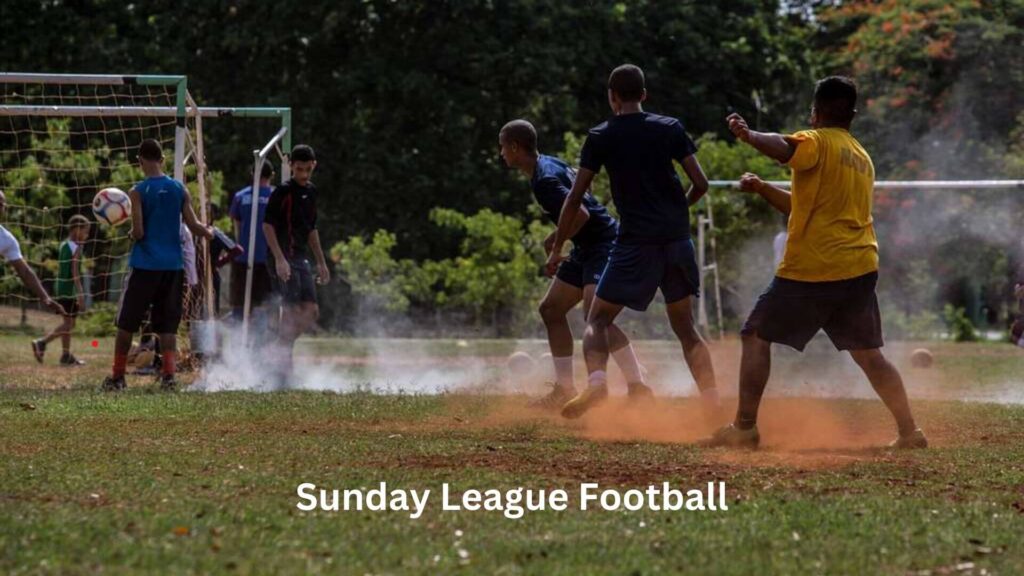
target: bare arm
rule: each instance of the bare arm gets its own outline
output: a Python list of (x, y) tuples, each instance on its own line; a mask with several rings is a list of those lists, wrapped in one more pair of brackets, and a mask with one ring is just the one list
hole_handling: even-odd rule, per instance
[(696, 204), (707, 192), (709, 184), (700, 164), (695, 155), (691, 155), (683, 159), (681, 164), (691, 183), (691, 185), (687, 193), (687, 202), (690, 207)]
[(319, 237), (318, 230), (314, 229), (308, 234), (308, 243), (313, 253), (315, 259), (317, 263), (318, 271), (317, 281), (321, 284), (327, 284), (330, 279), (330, 273), (322, 249)]
[(240, 226), (241, 220), (234, 218), (232, 218), (232, 231), (235, 242), (241, 245), (243, 240), (240, 237)]
[(42, 303), (58, 314), (64, 314), (65, 312), (59, 303), (52, 300), (34, 272), (23, 259), (20, 259), (9, 263), (15, 270), (24, 285), (28, 288), (39, 298)]
[(589, 188), (596, 173), (584, 168), (580, 168), (571, 190), (564, 203), (559, 219), (551, 254), (552, 258), (560, 254), (565, 242), (573, 236), (574, 230), (578, 230), (576, 224), (580, 217), (580, 211), (584, 194)]
[(190, 195), (186, 190), (184, 193), (184, 200), (182, 208), (182, 213), (185, 224), (192, 233), (208, 240), (212, 240), (214, 235), (211, 228), (200, 223), (193, 209)]
[(771, 205), (782, 213), (788, 215), (791, 213), (791, 193), (787, 190), (777, 187), (766, 182), (755, 174), (749, 173), (745, 173), (740, 180), (740, 189), (744, 191), (756, 193), (765, 199)]
[(788, 163), (796, 150), (796, 146), (779, 133), (766, 133), (750, 130), (745, 120), (738, 114), (733, 113), (727, 117), (729, 128), (738, 139), (750, 145), (763, 154), (781, 163)]
[(274, 257), (275, 271), (280, 280), (286, 282), (290, 279), (291, 271), (290, 265), (286, 259), (279, 245), (274, 226), (267, 222), (263, 222), (262, 227), (267, 245)]
[(133, 187), (128, 193), (132, 206), (131, 219), (132, 223), (131, 234), (132, 239), (137, 241), (143, 239), (145, 232), (143, 222), (142, 204), (141, 197), (137, 190)]

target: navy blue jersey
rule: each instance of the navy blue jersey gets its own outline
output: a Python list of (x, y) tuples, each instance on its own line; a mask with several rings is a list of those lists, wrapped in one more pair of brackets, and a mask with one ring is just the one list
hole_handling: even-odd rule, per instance
[[(558, 158), (540, 154), (530, 182), (534, 197), (544, 211), (549, 220), (557, 225), (563, 205), (572, 188), (576, 175), (575, 170)], [(581, 204), (588, 210), (590, 216), (588, 220), (572, 239), (575, 246), (588, 246), (613, 240), (616, 234), (617, 222), (608, 212), (606, 208), (587, 191)]]
[(134, 268), (158, 271), (167, 271), (182, 270), (184, 265), (180, 231), (185, 194), (185, 188), (181, 183), (165, 175), (155, 177), (149, 177), (134, 186), (141, 200), (141, 206), (133, 206), (133, 210), (142, 210), (143, 228), (143, 237), (135, 242), (132, 248), (129, 265)]
[(591, 129), (581, 152), (580, 166), (596, 173), (604, 167), (609, 174), (612, 196), (620, 218), (619, 238), (626, 241), (659, 242), (686, 239), (690, 234), (688, 203), (682, 183), (672, 162), (681, 161), (696, 152), (697, 148), (678, 119), (644, 112), (617, 116)]

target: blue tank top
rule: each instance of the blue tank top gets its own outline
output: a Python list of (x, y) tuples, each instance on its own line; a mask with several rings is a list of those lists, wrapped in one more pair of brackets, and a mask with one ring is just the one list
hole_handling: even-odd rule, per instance
[(149, 270), (183, 270), (183, 258), (180, 231), (184, 198), (184, 188), (182, 184), (165, 175), (157, 177), (150, 177), (136, 184), (135, 188), (141, 199), (142, 206), (133, 206), (133, 210), (142, 209), (144, 236), (133, 245), (129, 265), (134, 268)]

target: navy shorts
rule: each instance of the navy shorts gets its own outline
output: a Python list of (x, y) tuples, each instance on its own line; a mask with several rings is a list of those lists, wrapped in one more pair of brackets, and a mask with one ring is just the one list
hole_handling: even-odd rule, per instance
[(625, 306), (638, 311), (646, 310), (660, 287), (666, 303), (672, 303), (693, 296), (699, 296), (700, 276), (692, 241), (688, 238), (659, 243), (622, 243), (617, 240), (611, 250), (607, 265), (596, 291), (598, 297), (608, 302)]
[[(274, 273), (273, 280), (275, 288), (285, 304), (317, 303), (316, 288), (309, 260), (302, 258), (298, 258), (289, 261), (291, 272), (289, 280), (284, 282)], [(268, 261), (268, 271), (275, 270)]]
[(604, 243), (582, 247), (574, 247), (568, 258), (559, 265), (556, 275), (557, 278), (573, 286), (582, 289), (585, 285), (597, 284), (600, 280), (605, 269), (612, 246), (612, 241)]
[(880, 314), (875, 291), (878, 276), (877, 271), (851, 279), (825, 282), (805, 282), (775, 277), (769, 287), (758, 299), (741, 331), (742, 335), (755, 335), (766, 341), (784, 344), (801, 351), (817, 332), (822, 328), (838, 350), (863, 350), (881, 348), (883, 344)]

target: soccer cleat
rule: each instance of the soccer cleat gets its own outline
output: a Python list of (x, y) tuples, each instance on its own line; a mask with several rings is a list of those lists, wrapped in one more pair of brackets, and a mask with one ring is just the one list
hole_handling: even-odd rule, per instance
[(44, 356), (46, 347), (46, 343), (41, 340), (33, 340), (31, 343), (32, 349), (34, 356), (38, 363), (43, 363)]
[(631, 402), (653, 400), (654, 396), (653, 390), (645, 384), (638, 382), (627, 383), (627, 397)]
[(928, 447), (928, 442), (922, 430), (918, 428), (909, 434), (900, 436), (889, 444), (889, 448), (904, 449), (923, 449)]
[(572, 419), (580, 417), (588, 410), (606, 400), (608, 396), (608, 389), (606, 384), (602, 384), (597, 386), (589, 385), (580, 393), (572, 399), (567, 402), (562, 408), (561, 413), (563, 417)]
[(79, 359), (69, 352), (62, 355), (59, 362), (60, 366), (80, 366), (85, 365), (85, 362)]
[(177, 387), (177, 383), (173, 374), (164, 374), (159, 378), (160, 386), (160, 390), (166, 392), (172, 392), (176, 391)]
[(123, 376), (113, 377), (115, 376), (107, 376), (102, 385), (102, 390), (106, 392), (116, 392), (124, 390), (126, 387), (126, 383)]
[(545, 410), (558, 410), (575, 396), (575, 390), (558, 384), (550, 383), (546, 383), (552, 387), (551, 391), (547, 394), (539, 398), (534, 399), (528, 402), (527, 407)]
[(740, 429), (731, 424), (719, 428), (711, 436), (699, 442), (699, 445), (705, 447), (722, 447), (756, 449), (759, 446), (760, 436), (756, 426), (746, 430)]

